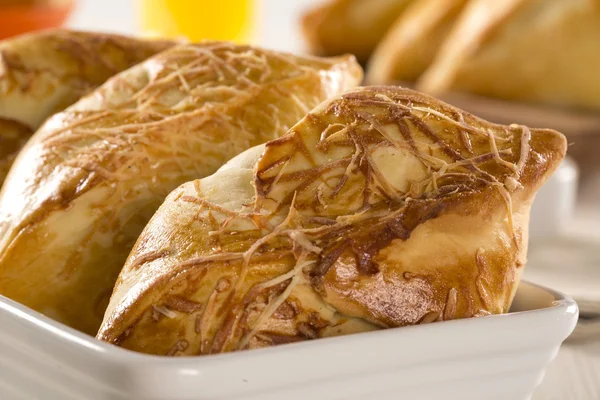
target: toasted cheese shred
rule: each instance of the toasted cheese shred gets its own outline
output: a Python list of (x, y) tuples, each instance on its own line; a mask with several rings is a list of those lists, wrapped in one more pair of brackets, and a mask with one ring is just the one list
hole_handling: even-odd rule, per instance
[[(526, 126), (520, 125), (522, 131), (520, 147), (520, 155), (519, 160), (516, 166), (516, 173), (521, 174), (524, 168), (527, 161), (530, 150), (531, 133), (530, 129)], [(515, 125), (511, 125), (512, 128)]]
[(516, 172), (517, 169), (515, 165), (505, 160), (501, 157), (496, 144), (496, 139), (494, 134), (490, 131), (488, 131), (488, 135), (491, 151), (494, 156), (494, 157), (499, 164), (504, 166), (514, 172)]
[[(487, 190), (494, 194), (490, 209), (503, 218), (503, 235), (509, 236), (519, 249), (516, 221), (513, 217), (513, 192), (522, 187), (519, 178), (526, 165), (530, 150), (531, 131), (522, 126), (519, 158), (517, 164), (507, 161), (515, 158), (514, 136), (518, 131), (497, 130), (484, 124), (469, 125), (472, 119), (456, 112), (453, 117), (432, 108), (396, 102), (381, 93), (363, 104), (359, 101), (344, 124), (336, 122), (337, 103), (330, 107), (333, 111), (309, 126), (328, 126), (307, 139), (300, 128), (293, 129), (285, 141), (272, 142), (260, 159), (266, 163), (256, 167), (254, 207), (248, 206), (253, 212), (243, 217), (257, 220), (253, 233), (261, 236), (235, 253), (225, 253), (213, 258), (203, 257), (193, 262), (238, 262), (241, 266), (232, 290), (234, 300), (251, 290), (261, 292), (277, 286), (277, 293), (271, 291), (268, 303), (252, 310), (257, 319), (233, 321), (225, 343), (233, 342), (241, 332), (242, 338), (231, 346), (241, 349), (246, 348), (277, 310), (307, 278), (305, 272), (313, 272), (332, 248), (345, 250), (345, 242), (361, 243), (364, 237), (390, 231), (389, 235), (404, 238), (404, 232), (415, 227), (404, 226), (403, 218), (411, 211), (420, 207), (434, 218), (446, 212), (444, 201), (457, 193), (476, 194), (486, 191), (477, 201), (487, 201)], [(420, 161), (418, 175), (410, 176), (410, 193), (403, 193), (393, 185), (387, 170), (378, 165), (379, 159), (372, 156), (379, 147), (407, 150)], [(286, 273), (266, 278), (249, 288), (250, 267), (259, 257), (281, 255), (297, 257), (294, 264), (286, 257)], [(454, 319), (459, 312), (462, 288), (449, 288), (443, 314), (432, 316), (436, 319)], [(182, 195), (181, 199), (229, 217), (228, 221), (243, 214)], [(493, 304), (484, 279), (480, 276), (476, 283), (484, 308), (489, 309)], [(398, 133), (386, 125), (398, 120), (407, 126)], [(349, 211), (349, 204), (362, 196), (368, 200)], [(309, 163), (296, 163), (295, 154), (308, 155)], [(222, 230), (213, 231), (213, 236), (227, 233), (228, 222), (221, 222)], [(464, 147), (460, 146), (460, 133), (471, 134)], [(214, 301), (214, 294), (210, 298), (202, 322), (210, 312), (210, 306)], [(294, 150), (288, 150), (290, 139), (299, 142)], [(365, 111), (372, 107), (381, 107), (381, 114)], [(262, 203), (265, 199), (271, 200), (268, 208)], [(406, 155), (391, 151), (399, 159)], [(319, 174), (323, 171), (335, 171), (329, 175)], [(312, 122), (321, 116), (311, 114)], [(315, 145), (317, 154), (308, 149)], [(422, 224), (420, 216), (414, 224)], [(455, 148), (458, 142), (461, 152)], [(198, 198), (202, 195), (197, 187)]]
[(250, 260), (256, 251), (263, 245), (267, 243), (274, 238), (280, 235), (283, 230), (290, 225), (295, 215), (295, 208), (294, 206), (296, 197), (296, 193), (295, 193), (290, 206), (288, 214), (284, 221), (279, 224), (272, 232), (264, 236), (258, 240), (243, 254), (242, 259), (243, 257), (242, 269), (236, 283), (235, 290), (237, 293), (245, 281), (249, 266)]
[(431, 108), (427, 107), (417, 106), (413, 106), (412, 109), (414, 110), (433, 115), (460, 128), (464, 129), (472, 133), (477, 133), (483, 135), (488, 136), (488, 132), (484, 129), (475, 127), (467, 124), (463, 121), (457, 121), (442, 113)]
[(315, 263), (315, 261), (311, 261), (303, 262), (304, 257), (302, 255), (293, 270), (293, 277), (288, 285), (281, 295), (267, 305), (251, 329), (239, 342), (238, 349), (243, 349), (256, 334), (263, 324), (268, 320), (290, 295), (302, 277), (302, 270), (309, 267)]
[(504, 200), (506, 205), (508, 223), (512, 238), (516, 246), (519, 247), (514, 226), (513, 215), (512, 201), (512, 197), (503, 184), (496, 182), (495, 184), (500, 194)]

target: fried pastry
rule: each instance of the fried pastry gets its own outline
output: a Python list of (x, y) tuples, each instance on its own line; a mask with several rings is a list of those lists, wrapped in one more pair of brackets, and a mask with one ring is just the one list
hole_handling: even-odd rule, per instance
[(0, 187), (4, 180), (12, 162), (26, 141), (48, 117), (72, 104), (82, 96), (116, 74), (173, 45), (171, 41), (150, 41), (109, 34), (63, 30), (50, 30), (20, 36), (0, 42)]
[(484, 0), (471, 0), (431, 66), (423, 76), (418, 87), (426, 92), (437, 93), (450, 90), (471, 92), (499, 98), (599, 110), (600, 106), (600, 53), (598, 49), (600, 42), (600, 2), (596, 0), (514, 0), (506, 1)]
[(1, 187), (16, 157), (29, 138), (31, 137), (32, 133), (31, 129), (27, 126), (16, 121), (0, 118), (0, 187)]
[(322, 103), (282, 137), (241, 154), (210, 177), (186, 183), (172, 192), (141, 234), (118, 279), (98, 338), (135, 351), (167, 355), (193, 355), (217, 353), (379, 329), (507, 312), (524, 267), (527, 248), (529, 209), (536, 192), (561, 162), (566, 150), (566, 139), (557, 131), (491, 124), (426, 95), (398, 87), (369, 87), (356, 89)]
[(364, 64), (388, 29), (413, 0), (329, 0), (329, 1), (305, 14), (301, 21), (302, 30), (310, 51), (316, 55), (330, 56), (348, 53), (355, 54), (359, 61)]
[(368, 83), (377, 84), (396, 82), (415, 82), (429, 66), (435, 58), (440, 48), (468, 0), (418, 0), (411, 3), (406, 10), (396, 21), (379, 43), (369, 61), (367, 79)]
[(49, 119), (36, 133), (18, 158), (6, 182), (0, 198), (0, 293), (77, 329), (93, 334), (97, 332), (117, 276), (139, 234), (169, 192), (184, 182), (211, 174), (230, 158), (246, 149), (282, 135), (311, 109), (330, 96), (355, 86), (362, 78), (362, 70), (352, 56), (324, 59), (296, 56), (226, 43), (209, 42), (174, 47), (116, 76), (69, 108)]

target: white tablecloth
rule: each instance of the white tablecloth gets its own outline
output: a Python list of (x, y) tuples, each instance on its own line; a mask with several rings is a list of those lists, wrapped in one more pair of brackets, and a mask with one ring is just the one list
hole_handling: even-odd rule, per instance
[(587, 184), (585, 190), (581, 194), (574, 220), (564, 237), (550, 240), (544, 243), (531, 243), (528, 264), (524, 275), (526, 279), (555, 288), (568, 294), (578, 301), (581, 315), (590, 316), (586, 321), (581, 320), (573, 335), (563, 345), (557, 357), (550, 366), (542, 383), (534, 395), (533, 400), (600, 400), (600, 176), (596, 182)]

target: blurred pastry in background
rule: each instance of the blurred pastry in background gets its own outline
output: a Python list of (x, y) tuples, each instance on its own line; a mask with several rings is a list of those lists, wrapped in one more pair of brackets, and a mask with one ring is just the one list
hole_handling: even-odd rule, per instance
[(173, 45), (172, 41), (151, 41), (116, 35), (100, 33), (63, 30), (59, 29), (26, 34), (0, 42), (0, 186), (4, 180), (13, 160), (27, 140), (49, 116), (67, 107), (112, 76)]
[(368, 62), (367, 82), (371, 84), (413, 83), (417, 89), (436, 95), (459, 92), (471, 93), (498, 99), (586, 110), (600, 110), (600, 3), (596, 0), (417, 0), (401, 2), (387, 1), (340, 1), (327, 3), (302, 19), (302, 30), (313, 51), (334, 54), (341, 51), (355, 52), (363, 62), (375, 48)]
[(301, 26), (310, 51), (314, 54), (324, 56), (330, 56), (348, 53), (354, 54), (361, 63), (365, 64), (383, 36), (398, 17), (413, 0), (328, 0), (322, 5), (310, 11), (302, 17)]
[[(211, 174), (230, 158), (251, 147), (282, 135), (308, 111), (328, 97), (357, 85), (362, 80), (362, 70), (352, 55), (328, 59), (298, 56), (221, 42), (206, 42), (202, 44), (175, 46), (117, 75), (64, 111), (53, 116), (39, 129), (17, 159), (5, 183), (0, 199), (0, 293), (63, 323), (90, 334), (97, 332), (118, 274), (139, 234), (169, 192), (184, 182)], [(113, 64), (84, 51), (86, 68), (108, 68)], [(33, 67), (42, 68), (45, 61), (41, 60)], [(23, 108), (27, 102), (14, 98)]]
[(557, 168), (567, 150), (565, 136), (551, 130), (492, 124), (428, 96), (404, 88), (379, 86), (354, 89), (323, 102), (298, 123), (285, 136), (244, 152), (207, 178), (186, 183), (171, 193), (144, 230), (121, 272), (97, 337), (128, 349), (161, 355), (204, 355), (395, 327), (508, 312), (525, 264), (530, 206), (537, 190)]
[(384, 36), (377, 46), (368, 63), (367, 76), (367, 82), (374, 84), (381, 84), (393, 82), (415, 82), (429, 66), (435, 58), (440, 48), (468, 0), (417, 0), (412, 2)]
[(596, 0), (516, 0), (512, 1), (470, 0), (431, 66), (418, 82), (418, 88), (431, 93), (441, 93), (447, 91), (463, 91), (510, 100), (526, 101), (587, 109), (600, 110), (600, 3)]

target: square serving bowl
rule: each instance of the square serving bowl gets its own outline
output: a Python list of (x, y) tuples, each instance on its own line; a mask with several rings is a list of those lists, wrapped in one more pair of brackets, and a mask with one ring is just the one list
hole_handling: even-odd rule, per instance
[(0, 400), (39, 399), (46, 400), (95, 399), (176, 400), (205, 400), (388, 399), (484, 399), (493, 400), (528, 399), (543, 377), (546, 366), (556, 355), (561, 344), (574, 329), (578, 316), (578, 307), (574, 301), (560, 293), (522, 281), (509, 314), (441, 322), (285, 345), (271, 348), (200, 357), (174, 358), (139, 354), (107, 344), (67, 327), (0, 295)]

